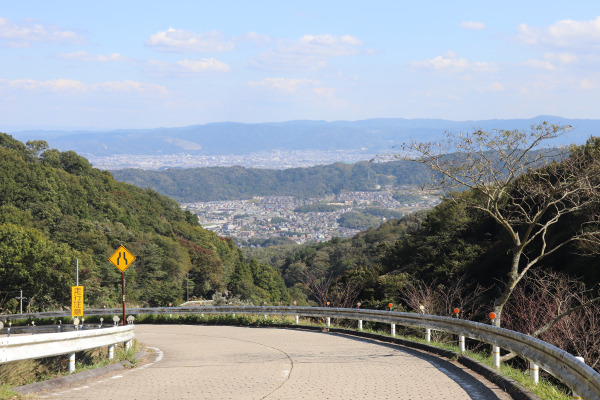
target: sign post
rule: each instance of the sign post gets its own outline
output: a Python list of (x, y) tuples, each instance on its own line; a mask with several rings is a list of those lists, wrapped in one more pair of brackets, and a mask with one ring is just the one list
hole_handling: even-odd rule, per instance
[(121, 271), (122, 275), (122, 297), (123, 319), (123, 325), (127, 324), (125, 313), (125, 289), (124, 291), (125, 284), (124, 273), (127, 268), (132, 264), (135, 258), (122, 244), (113, 254), (109, 259), (109, 260), (115, 267)]

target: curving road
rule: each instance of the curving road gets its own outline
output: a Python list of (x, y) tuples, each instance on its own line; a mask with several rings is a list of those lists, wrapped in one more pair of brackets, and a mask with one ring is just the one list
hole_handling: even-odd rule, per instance
[(339, 334), (285, 329), (208, 326), (166, 325), (136, 325), (136, 339), (155, 350), (147, 363), (138, 368), (111, 374), (53, 392), (38, 393), (37, 398), (74, 399), (288, 399), (353, 399), (357, 398), (380, 399), (509, 399), (501, 390), (457, 364), (406, 348)]

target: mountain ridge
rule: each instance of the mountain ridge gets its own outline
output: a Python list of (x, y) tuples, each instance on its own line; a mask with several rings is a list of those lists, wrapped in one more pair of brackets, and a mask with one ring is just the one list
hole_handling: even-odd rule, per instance
[(409, 140), (429, 141), (438, 139), (447, 131), (462, 131), (478, 129), (488, 130), (499, 129), (526, 129), (543, 121), (570, 125), (574, 128), (568, 136), (552, 144), (558, 145), (574, 143), (581, 144), (590, 136), (600, 132), (600, 120), (584, 119), (571, 119), (553, 116), (537, 116), (529, 119), (498, 119), (457, 121), (438, 119), (375, 118), (355, 121), (334, 121), (304, 120), (256, 123), (220, 122), (168, 128), (164, 127), (148, 129), (123, 129), (104, 131), (80, 130), (69, 131), (61, 130), (29, 130), (12, 133), (13, 137), (22, 141), (42, 139), (61, 151), (73, 150), (86, 156), (102, 156), (122, 154), (151, 155), (180, 154), (178, 153), (212, 155), (235, 154), (248, 154), (254, 152), (276, 150), (360, 150), (370, 153), (388, 152), (393, 146)]

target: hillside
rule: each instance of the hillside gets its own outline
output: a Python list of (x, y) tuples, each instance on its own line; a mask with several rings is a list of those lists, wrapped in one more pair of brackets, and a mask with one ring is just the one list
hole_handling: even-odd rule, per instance
[(243, 199), (247, 199), (256, 196), (292, 196), (304, 198), (320, 197), (338, 193), (343, 190), (352, 191), (372, 190), (378, 185), (421, 185), (429, 178), (429, 171), (420, 164), (403, 161), (380, 163), (361, 162), (353, 164), (338, 163), (322, 166), (281, 170), (260, 169), (239, 167), (220, 167), (181, 169), (170, 169), (163, 171), (149, 171), (138, 169), (127, 169), (111, 171), (115, 179), (145, 188), (151, 188), (182, 203), (192, 202)]
[[(277, 248), (245, 250), (252, 256), (278, 267), (281, 271), (288, 286), (301, 285), (309, 288), (315, 297), (327, 286), (328, 297), (336, 304), (343, 304), (340, 299), (355, 298), (369, 308), (379, 308), (390, 302), (407, 307), (406, 289), (416, 281), (433, 285), (432, 290), (444, 291), (461, 281), (461, 291), (468, 291), (478, 284), (489, 289), (478, 302), (490, 308), (509, 273), (512, 258), (510, 237), (500, 224), (488, 213), (477, 208), (480, 200), (480, 192), (470, 190), (456, 193), (427, 213), (417, 213), (398, 220), (390, 221), (375, 229), (370, 229), (351, 238), (295, 248), (288, 246)], [(600, 193), (594, 189), (586, 189), (585, 194), (570, 199), (570, 203), (560, 196), (558, 201), (568, 205), (577, 204), (557, 217), (558, 206), (545, 208), (549, 213), (536, 220), (537, 225), (550, 220), (541, 237), (529, 242), (527, 260), (533, 259), (539, 251), (556, 246), (533, 270), (564, 274), (580, 284), (580, 288), (591, 288), (600, 282), (600, 259), (598, 255), (598, 241), (588, 237), (597, 237), (598, 226), (592, 216), (597, 216), (600, 211)], [(600, 140), (592, 137), (585, 146), (571, 148), (570, 156), (518, 177), (504, 192), (505, 198), (519, 199), (531, 186), (533, 194), (526, 206), (528, 210), (537, 210), (543, 200), (555, 194), (556, 187), (543, 193), (544, 186), (536, 181), (555, 183), (567, 168), (577, 168), (586, 177), (580, 181), (590, 182), (592, 188), (600, 188), (599, 173), (597, 169)], [(515, 221), (514, 203), (506, 200), (499, 204)], [(529, 228), (525, 222), (514, 222), (514, 227), (521, 238)], [(467, 207), (458, 198), (473, 199), (475, 206)], [(575, 236), (584, 230), (593, 235), (571, 240)], [(574, 170), (569, 170), (572, 175), (567, 186), (573, 191)], [(575, 155), (579, 158), (571, 163)]]
[(128, 305), (165, 305), (182, 301), (189, 289), (189, 296), (208, 297), (217, 292), (224, 292), (257, 302), (289, 300), (289, 295), (278, 272), (268, 266), (254, 262), (246, 263), (240, 252), (231, 242), (201, 228), (192, 214), (182, 211), (176, 202), (149, 189), (141, 189), (115, 180), (110, 173), (92, 168), (88, 161), (73, 151), (62, 152), (50, 148), (45, 141), (31, 141), (24, 144), (5, 134), (0, 134), (0, 286), (0, 307), (6, 312), (16, 310), (15, 293), (22, 289), (32, 310), (53, 309), (70, 304), (70, 286), (75, 284), (75, 265), (78, 258), (80, 266), (80, 284), (85, 286), (86, 306), (111, 307), (120, 304), (120, 273), (107, 259), (120, 244), (124, 245), (138, 258), (126, 272)]

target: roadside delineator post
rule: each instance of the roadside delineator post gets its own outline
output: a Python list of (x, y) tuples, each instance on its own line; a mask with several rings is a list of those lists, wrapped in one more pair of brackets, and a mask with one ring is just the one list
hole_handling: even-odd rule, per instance
[[(582, 400), (582, 397), (575, 392), (575, 390), (572, 390), (572, 399), (575, 400)], [(578, 356), (574, 357), (583, 363), (585, 363), (585, 361), (583, 357)]]
[[(463, 335), (459, 335), (458, 340), (459, 351), (463, 354), (466, 350), (465, 341), (465, 336)], [(453, 311), (454, 314), (457, 319), (459, 318), (460, 310), (459, 308), (454, 308)]]
[(115, 345), (113, 344), (108, 346), (108, 356), (109, 360), (115, 359), (114, 358), (114, 353)]
[[(363, 329), (363, 322), (362, 320), (358, 320), (358, 327), (359, 331), (362, 331)], [(361, 303), (362, 302), (357, 302), (357, 309), (360, 309)]]
[[(299, 322), (299, 315), (297, 315), (295, 317), (296, 323), (298, 326)], [(297, 301), (294, 300), (293, 303), (294, 308), (297, 304)]]
[[(425, 328), (425, 338), (426, 342), (430, 342), (431, 340), (431, 329), (429, 328)], [(425, 313), (425, 307), (424, 305), (420, 305), (419, 307), (423, 316)]]
[[(267, 319), (267, 314), (264, 314), (264, 319)], [(264, 306), (266, 307), (267, 303), (268, 302), (264, 302), (263, 305)], [(235, 313), (234, 316), (235, 318)]]
[[(498, 346), (494, 345), (492, 347), (492, 351), (493, 363), (494, 367), (498, 369), (500, 368), (500, 349)], [(488, 314), (492, 324), (493, 324), (496, 318), (496, 314), (492, 312)]]
[(69, 356), (69, 373), (71, 374), (75, 372), (75, 353), (70, 353)]
[[(395, 323), (391, 323), (390, 327), (391, 334), (394, 338), (396, 335), (396, 325)], [(389, 311), (392, 311), (393, 309), (393, 304), (391, 303), (388, 304)]]
[(530, 376), (536, 386), (539, 382), (539, 366), (533, 362), (529, 360), (529, 364)]

